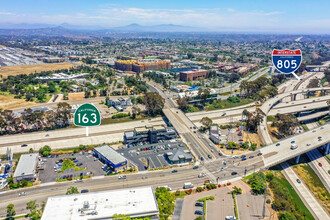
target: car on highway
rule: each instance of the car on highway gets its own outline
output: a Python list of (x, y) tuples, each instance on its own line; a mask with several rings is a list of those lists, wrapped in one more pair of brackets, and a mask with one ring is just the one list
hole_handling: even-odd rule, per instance
[(231, 175), (237, 175), (237, 172), (232, 172)]
[(247, 155), (242, 155), (241, 158), (245, 158), (246, 156)]
[(245, 157), (240, 160), (244, 161), (248, 159), (247, 158)]
[(119, 179), (126, 179), (126, 175), (122, 175), (117, 178)]
[(306, 146), (310, 146), (312, 144), (309, 143), (307, 144), (306, 145)]
[(223, 113), (222, 116), (225, 116), (226, 114), (227, 113)]
[(292, 150), (294, 150), (298, 148), (298, 145), (294, 144), (292, 144), (290, 148)]
[(225, 161), (223, 161), (223, 165), (227, 165), (227, 162)]
[(252, 155), (248, 157), (251, 159), (255, 157)]
[(275, 146), (280, 146), (280, 143), (276, 143)]
[(298, 181), (296, 182), (300, 184), (301, 182), (301, 180), (300, 179), (295, 180)]
[(90, 191), (88, 189), (85, 189), (81, 190), (81, 193), (88, 193)]
[(315, 130), (311, 131), (314, 133), (317, 131)]
[(291, 144), (295, 143), (295, 141), (291, 141)]
[(205, 177), (205, 174), (204, 173), (200, 173), (199, 175), (198, 173), (198, 178), (200, 178)]
[(212, 144), (209, 143), (209, 146), (212, 147)]
[(235, 159), (240, 158), (236, 155), (232, 157), (234, 158), (232, 159)]
[(203, 215), (203, 212), (199, 210), (197, 210), (196, 209), (195, 214), (199, 215)]
[(75, 181), (76, 183), (84, 181), (81, 179), (76, 179)]
[(322, 163), (320, 162), (317, 164), (321, 167), (322, 167)]
[(207, 156), (209, 157), (207, 158), (212, 159), (212, 156), (210, 155)]
[(172, 173), (177, 173), (179, 171), (177, 170), (172, 170)]
[(261, 152), (257, 154), (257, 156), (261, 156), (263, 154)]
[(20, 146), (22, 147), (27, 147), (28, 145), (27, 144), (23, 144), (23, 145)]
[(196, 201), (195, 206), (203, 207), (204, 206), (202, 202), (197, 202)]
[(211, 149), (211, 152), (214, 153), (214, 151), (215, 150)]
[(200, 159), (201, 159), (202, 162), (204, 159), (204, 157), (202, 155)]
[(26, 192), (21, 192), (20, 194), (19, 192), (19, 197), (27, 195), (26, 194)]
[(223, 166), (220, 170), (221, 171), (223, 171), (224, 170)]

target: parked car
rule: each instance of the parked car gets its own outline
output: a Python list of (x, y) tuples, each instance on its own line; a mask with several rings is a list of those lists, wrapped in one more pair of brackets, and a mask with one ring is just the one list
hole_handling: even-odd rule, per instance
[(231, 175), (236, 175), (238, 173), (236, 172), (232, 172)]
[(85, 189), (81, 190), (81, 193), (88, 193), (90, 191), (88, 189)]
[(244, 161), (248, 159), (245, 157), (241, 159), (243, 160), (241, 161)]
[(246, 156), (247, 155), (242, 155), (241, 158), (245, 158)]
[(172, 170), (172, 173), (177, 173), (179, 171), (177, 170)]
[(252, 155), (248, 157), (251, 159), (255, 157)]
[(301, 183), (300, 179), (295, 180), (298, 181), (296, 182), (300, 184)]
[(197, 210), (196, 209), (195, 214), (199, 215), (203, 215), (203, 212), (199, 210)]
[(261, 156), (263, 154), (261, 152), (257, 154), (257, 156)]
[(28, 145), (27, 144), (23, 144), (23, 145), (20, 146), (22, 147), (27, 147)]
[(280, 146), (280, 143), (276, 143), (275, 147), (276, 146)]
[(197, 202), (196, 201), (195, 206), (203, 207), (204, 206), (202, 202)]

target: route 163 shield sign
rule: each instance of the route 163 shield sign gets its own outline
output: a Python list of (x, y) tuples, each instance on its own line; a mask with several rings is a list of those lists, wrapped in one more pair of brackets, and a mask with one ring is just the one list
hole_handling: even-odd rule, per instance
[(300, 49), (296, 50), (287, 50), (289, 49), (284, 50), (280, 50), (274, 49), (272, 53), (272, 62), (276, 69), (282, 73), (287, 74), (292, 73), (298, 69), (301, 63), (302, 59), (302, 54)]

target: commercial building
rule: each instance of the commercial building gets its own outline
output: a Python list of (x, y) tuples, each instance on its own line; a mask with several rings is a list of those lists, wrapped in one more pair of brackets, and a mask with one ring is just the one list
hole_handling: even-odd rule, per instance
[(159, 213), (157, 202), (155, 196), (151, 187), (141, 187), (137, 188), (133, 188), (116, 190), (97, 192), (51, 197), (48, 198), (41, 220), (46, 220), (99, 220), (112, 219), (112, 216), (116, 214), (122, 214), (134, 218), (151, 217), (149, 218), (157, 217)]
[(170, 69), (171, 66), (170, 61), (165, 60), (151, 59), (146, 59), (144, 60), (119, 60), (115, 61), (115, 69), (121, 70), (124, 71), (131, 71), (139, 73), (144, 71), (160, 69)]
[(180, 72), (180, 81), (185, 81), (183, 82), (190, 81), (195, 81), (200, 79), (201, 78), (205, 79), (206, 78), (207, 78), (209, 74), (209, 70), (197, 69), (193, 69), (195, 70), (185, 71)]
[(193, 158), (189, 150), (188, 149), (180, 148), (176, 151), (172, 152), (167, 152), (165, 155), (165, 157), (169, 163), (170, 164), (177, 164), (188, 163), (192, 162)]
[(107, 101), (107, 105), (109, 105), (113, 106), (113, 107), (118, 109), (122, 109), (122, 107), (124, 107), (132, 105), (131, 99), (129, 98), (123, 99), (125, 98), (120, 97), (114, 100), (109, 100)]
[(50, 76), (44, 76), (36, 77), (36, 79), (47, 81), (51, 81), (49, 80), (56, 81), (66, 81), (78, 79), (83, 78), (91, 74), (89, 73), (85, 73), (71, 74), (59, 73), (55, 73)]
[(217, 144), (218, 144), (222, 142), (221, 137), (221, 133), (218, 126), (211, 126), (210, 128), (209, 137), (211, 141)]
[(115, 172), (126, 170), (127, 170), (129, 163), (127, 159), (108, 145), (104, 145), (99, 147), (94, 148), (94, 153), (98, 158)]
[(32, 153), (28, 154), (22, 154), (20, 158), (13, 177), (14, 181), (15, 182), (19, 182), (24, 179), (28, 181), (33, 181), (37, 179), (37, 169), (39, 154), (37, 153)]
[(124, 133), (124, 144), (135, 144), (141, 142), (146, 141), (150, 142), (150, 144), (156, 143), (160, 140), (168, 140), (175, 139), (177, 138), (177, 134), (174, 128), (170, 128), (163, 125), (160, 125), (156, 126), (149, 126), (133, 128), (135, 129), (132, 131), (128, 131)]

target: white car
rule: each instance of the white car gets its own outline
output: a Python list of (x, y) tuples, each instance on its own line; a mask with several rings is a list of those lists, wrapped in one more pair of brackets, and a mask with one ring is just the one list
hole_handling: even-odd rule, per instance
[(119, 179), (126, 179), (126, 175), (122, 175), (117, 178)]
[(19, 196), (25, 196), (26, 194), (26, 192), (23, 192), (19, 193)]

